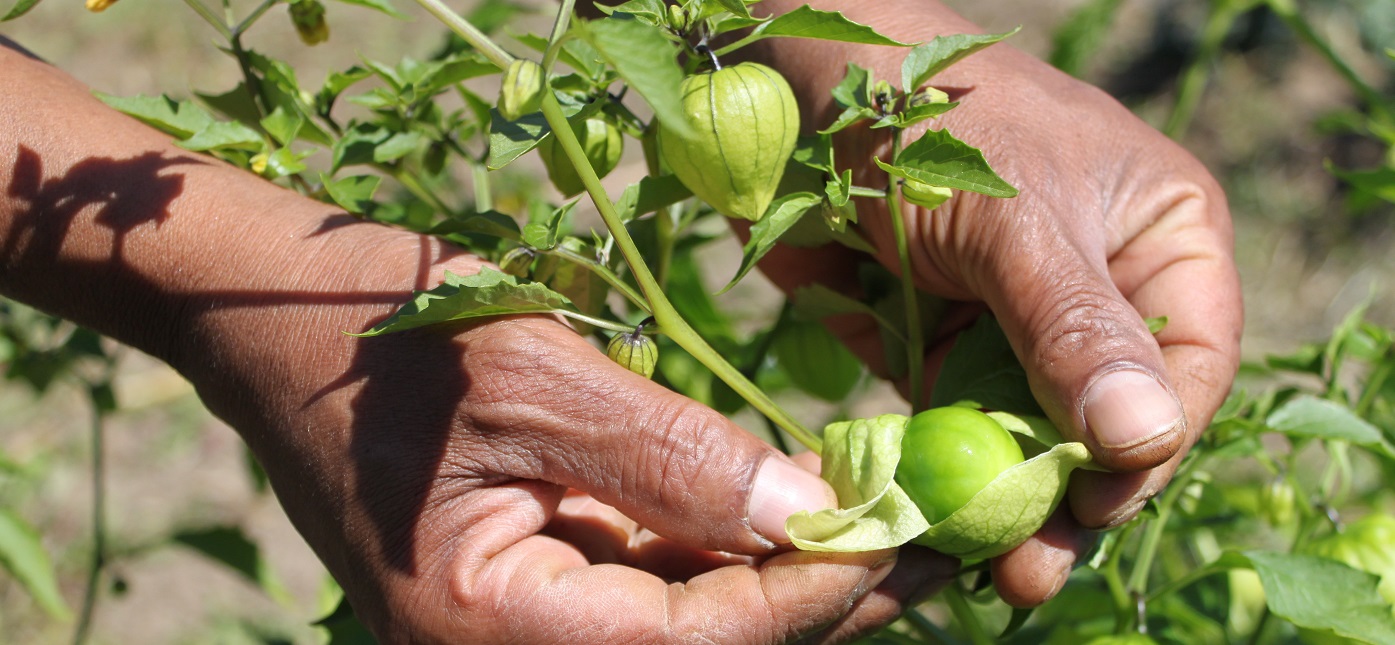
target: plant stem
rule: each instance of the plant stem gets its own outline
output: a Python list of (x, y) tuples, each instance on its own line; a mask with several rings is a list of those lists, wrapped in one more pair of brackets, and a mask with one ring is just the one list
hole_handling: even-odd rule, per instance
[(756, 409), (811, 450), (821, 452), (821, 439), (811, 433), (746, 378), (692, 329), (672, 305), (648, 268), (638, 248), (625, 227), (571, 128), (566, 126), (566, 118), (553, 94), (545, 91), (542, 103), (542, 111), (560, 145), (572, 163), (629, 267), (651, 309), (656, 322), (666, 335), (731, 387)]
[[(902, 292), (905, 308), (906, 336), (906, 353), (910, 398), (913, 414), (922, 411), (926, 404), (923, 380), (924, 335), (921, 323), (919, 302), (912, 271), (906, 227), (903, 215), (899, 180), (890, 176), (886, 198), (890, 214), (899, 262)], [(897, 127), (893, 132), (892, 159), (898, 157), (901, 147), (901, 130)]]
[(264, 0), (262, 4), (255, 9), (232, 29), (231, 37), (239, 37), (257, 21), (264, 13), (281, 0)]
[(887, 197), (888, 191), (886, 190), (867, 187), (855, 186), (851, 186), (849, 190), (849, 195), (856, 197), (865, 197), (879, 199), (883, 199)]
[(492, 191), (487, 168), (483, 163), (471, 163), (471, 169), (476, 211), (482, 213), (493, 209)]
[(623, 281), (610, 269), (593, 259), (560, 245), (541, 253), (554, 255), (583, 266), (597, 275), (610, 286), (622, 294), (627, 300), (647, 313), (651, 313), (649, 304), (645, 301), (644, 297)]
[(549, 39), (549, 46), (545, 51), (541, 66), (545, 73), (550, 75), (551, 69), (560, 53), (564, 39), (574, 7), (575, 0), (562, 0)]
[(1136, 561), (1130, 575), (1128, 583), (1129, 590), (1139, 597), (1146, 597), (1148, 580), (1153, 561), (1172, 511), (1181, 496), (1190, 482), (1191, 478), (1205, 459), (1204, 454), (1183, 463), (1159, 501), (1158, 506), (1158, 516), (1146, 524), (1145, 532), (1141, 540)]
[(1182, 75), (1172, 111), (1164, 130), (1165, 134), (1175, 140), (1184, 134), (1190, 123), (1210, 75), (1210, 68), (1226, 35), (1238, 14), (1235, 0), (1215, 0), (1204, 26), (1200, 41), (1194, 54)]
[(459, 35), (478, 50), (489, 60), (501, 69), (505, 69), (515, 59), (512, 55), (503, 49), (485, 34), (465, 20), (439, 0), (416, 0), (420, 5), (449, 28)]
[(984, 629), (976, 614), (966, 599), (957, 579), (942, 591), (942, 595), (949, 606), (957, 622), (965, 629), (971, 642), (975, 645), (990, 645), (995, 641)]
[(939, 627), (914, 608), (905, 612), (903, 616), (912, 627), (925, 639), (931, 643), (952, 644), (956, 642)]
[(220, 18), (210, 9), (199, 0), (184, 0), (185, 4), (188, 6), (206, 22), (211, 26), (226, 40), (230, 40), (232, 36), (231, 31), (226, 23)]
[(92, 475), (92, 504), (91, 513), (92, 535), (92, 560), (89, 565), (82, 604), (72, 643), (79, 645), (85, 642), (89, 633), (96, 603), (98, 586), (106, 563), (105, 491), (104, 426), (105, 414), (100, 404), (94, 399), (92, 405), (90, 436)]
[(1304, 40), (1318, 51), (1341, 76), (1345, 79), (1367, 104), (1373, 114), (1386, 119), (1390, 116), (1387, 110), (1385, 101), (1381, 94), (1359, 77), (1356, 73), (1336, 51), (1314, 31), (1311, 25), (1299, 14), (1295, 3), (1291, 0), (1266, 0), (1266, 4), (1293, 30)]

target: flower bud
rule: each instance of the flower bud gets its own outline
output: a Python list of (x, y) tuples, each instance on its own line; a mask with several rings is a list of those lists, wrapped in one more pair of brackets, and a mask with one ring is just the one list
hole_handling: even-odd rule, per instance
[(902, 189), (903, 198), (909, 203), (929, 209), (933, 209), (944, 203), (953, 194), (950, 188), (929, 185), (915, 180), (905, 179)]
[(325, 6), (318, 0), (293, 0), (289, 6), (290, 16), (300, 38), (307, 45), (313, 45), (326, 41), (329, 37), (329, 30), (325, 17)]

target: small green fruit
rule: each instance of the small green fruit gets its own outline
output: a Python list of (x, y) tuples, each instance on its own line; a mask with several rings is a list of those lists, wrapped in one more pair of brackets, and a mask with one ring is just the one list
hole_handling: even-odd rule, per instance
[(497, 107), (501, 115), (508, 121), (513, 121), (539, 110), (545, 87), (545, 75), (539, 63), (529, 59), (519, 58), (511, 62), (504, 73)]
[(1004, 470), (1024, 461), (1023, 452), (1010, 433), (985, 413), (969, 408), (952, 406), (925, 410), (911, 418), (902, 441), (902, 456), (894, 478), (931, 524), (937, 523), (961, 508)]
[(657, 345), (654, 340), (638, 331), (634, 333), (619, 333), (612, 337), (607, 346), (607, 356), (613, 361), (629, 370), (646, 378), (651, 378), (657, 365), (658, 353)]
[(952, 196), (951, 188), (929, 185), (922, 182), (906, 179), (902, 188), (902, 194), (905, 200), (909, 203), (929, 209), (937, 208)]
[(289, 12), (294, 26), (302, 42), (307, 45), (315, 45), (325, 41), (329, 38), (329, 30), (325, 17), (325, 6), (318, 0), (293, 0), (289, 6)]
[(524, 247), (515, 247), (507, 252), (499, 261), (500, 269), (505, 273), (521, 278), (529, 277), (535, 256), (532, 250)]
[[(598, 118), (588, 118), (577, 122), (569, 120), (573, 131), (580, 143), (590, 164), (600, 178), (604, 177), (618, 165), (623, 151), (623, 136), (619, 129), (605, 120)], [(558, 190), (569, 198), (586, 190), (583, 183), (555, 136), (549, 136), (538, 145), (538, 150), (551, 181)]]
[(689, 190), (724, 215), (757, 221), (762, 217), (773, 198), (799, 133), (798, 107), (790, 86), (778, 72), (764, 65), (746, 62), (684, 79), (681, 90), (684, 117), (695, 134), (690, 138), (684, 138), (660, 122), (658, 141), (661, 157)]

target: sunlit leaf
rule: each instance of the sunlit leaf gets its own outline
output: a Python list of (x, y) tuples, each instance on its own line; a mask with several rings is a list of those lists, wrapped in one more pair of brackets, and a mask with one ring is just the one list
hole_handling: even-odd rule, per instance
[(811, 209), (822, 203), (822, 197), (809, 193), (795, 193), (783, 196), (771, 204), (762, 218), (750, 228), (750, 237), (743, 249), (743, 257), (736, 274), (719, 293), (724, 293), (738, 284), (775, 245), (781, 236), (793, 226)]
[(519, 283), (515, 277), (485, 266), (478, 274), (464, 277), (448, 273), (444, 283), (431, 290), (415, 292), (413, 299), (390, 317), (364, 333), (351, 335), (369, 337), (450, 321), (511, 314), (556, 312), (560, 310), (575, 311), (575, 307), (567, 298), (537, 282)]
[(47, 552), (44, 550), (40, 536), (36, 531), (8, 509), (0, 508), (0, 563), (29, 594), (49, 616), (65, 620), (72, 614), (58, 587), (55, 573)]
[(916, 180), (926, 184), (972, 191), (995, 197), (1015, 197), (1019, 192), (995, 173), (979, 150), (959, 140), (945, 130), (929, 130), (916, 140), (905, 147), (890, 165), (874, 159), (881, 168), (893, 176)]
[(965, 34), (938, 36), (929, 42), (918, 46), (911, 50), (903, 61), (902, 70), (902, 90), (908, 93), (912, 93), (928, 80), (955, 63), (975, 53), (1016, 33), (1020, 27), (1009, 32), (994, 34), (971, 35)]

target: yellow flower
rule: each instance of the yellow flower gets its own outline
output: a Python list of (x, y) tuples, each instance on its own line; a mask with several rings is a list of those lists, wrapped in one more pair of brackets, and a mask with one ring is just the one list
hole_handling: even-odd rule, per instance
[(86, 0), (86, 8), (90, 11), (95, 13), (103, 11), (115, 3), (118, 0)]

